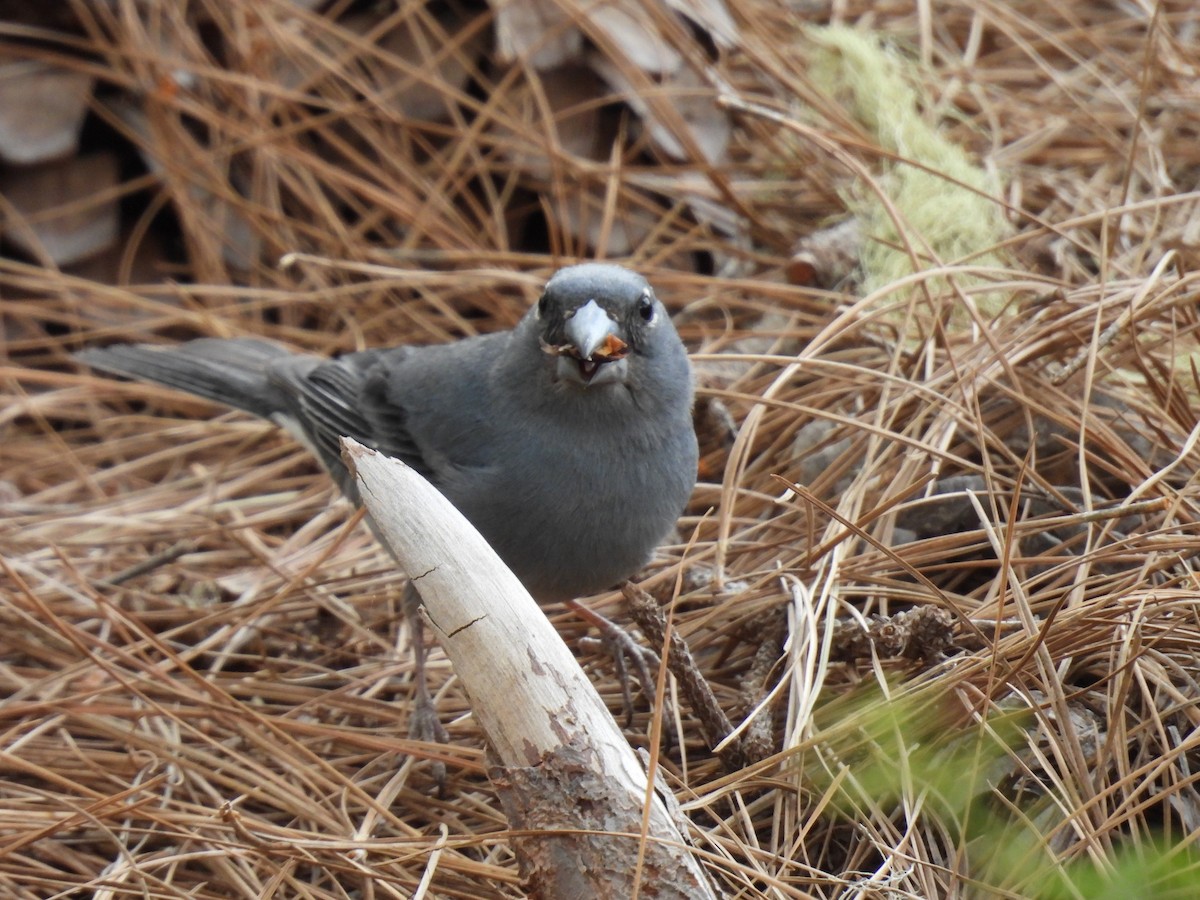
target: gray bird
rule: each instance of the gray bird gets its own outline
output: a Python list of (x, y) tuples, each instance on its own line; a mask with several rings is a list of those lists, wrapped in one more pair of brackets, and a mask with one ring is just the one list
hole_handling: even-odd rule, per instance
[(608, 588), (640, 569), (675, 523), (694, 487), (698, 450), (691, 419), (694, 386), (685, 350), (663, 306), (645, 279), (617, 265), (592, 263), (562, 269), (551, 278), (537, 303), (511, 331), (467, 338), (447, 345), (366, 350), (331, 360), (293, 353), (278, 344), (258, 339), (200, 339), (176, 346), (124, 345), (85, 350), (76, 358), (102, 371), (161, 383), (277, 422), (305, 444), (357, 504), (357, 490), (340, 457), (339, 437), (347, 436), (415, 467), (468, 518), (540, 603), (564, 601)]

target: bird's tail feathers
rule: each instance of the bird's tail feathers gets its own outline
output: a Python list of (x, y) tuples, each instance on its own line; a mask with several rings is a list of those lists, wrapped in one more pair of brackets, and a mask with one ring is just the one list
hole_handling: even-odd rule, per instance
[(173, 346), (133, 344), (87, 349), (74, 355), (77, 360), (104, 372), (154, 382), (268, 418), (288, 407), (286, 396), (269, 380), (268, 369), (272, 363), (291, 354), (285, 347), (268, 341), (249, 338), (226, 339), (204, 338)]

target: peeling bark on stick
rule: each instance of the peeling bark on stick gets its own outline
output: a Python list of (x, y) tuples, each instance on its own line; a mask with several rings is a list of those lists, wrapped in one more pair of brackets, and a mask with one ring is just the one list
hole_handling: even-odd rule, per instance
[[(537, 767), (493, 767), (488, 773), (499, 794), (510, 827), (515, 833), (512, 842), (526, 886), (532, 897), (547, 898), (586, 897), (601, 900), (628, 900), (632, 895), (632, 878), (638, 866), (643, 797), (631, 795), (626, 786), (599, 772), (594, 752), (577, 741), (546, 756)], [(660, 900), (688, 900), (713, 894), (697, 892), (694, 860), (685, 846), (649, 846), (642, 863), (639, 897)], [(632, 831), (621, 836), (618, 831), (632, 826)], [(665, 836), (652, 834), (652, 842)]]
[(647, 811), (647, 772), (565, 644), (527, 592), (465, 518), (414, 470), (345, 438), (342, 454), (357, 480), (363, 501), (380, 535), (417, 586), (430, 621), (471, 700), (473, 711), (500, 765), (491, 774), (513, 829), (530, 832), (514, 839), (513, 846), (533, 897), (664, 898), (715, 898), (715, 892), (662, 801), (651, 792)]

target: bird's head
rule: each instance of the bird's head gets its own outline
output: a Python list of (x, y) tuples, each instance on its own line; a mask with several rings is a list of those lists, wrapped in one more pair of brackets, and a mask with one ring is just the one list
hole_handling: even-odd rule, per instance
[(542, 351), (552, 358), (553, 377), (556, 382), (589, 390), (616, 385), (632, 386), (640, 377), (639, 370), (664, 356), (685, 358), (683, 349), (664, 309), (647, 281), (636, 273), (612, 264), (588, 263), (562, 269), (551, 278), (530, 316)]

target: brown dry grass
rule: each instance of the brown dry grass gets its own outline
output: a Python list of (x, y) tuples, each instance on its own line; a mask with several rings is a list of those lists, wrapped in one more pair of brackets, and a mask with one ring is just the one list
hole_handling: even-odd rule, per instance
[[(398, 601), (401, 576), (304, 452), (269, 426), (157, 388), (95, 379), (68, 361), (69, 351), (99, 341), (258, 333), (323, 353), (398, 341), (431, 342), (514, 323), (545, 273), (584, 248), (555, 222), (652, 217), (632, 256), (676, 310), (711, 395), (725, 401), (742, 428), (731, 452), (714, 449), (677, 545), (649, 575), (688, 572), (675, 617), (727, 711), (742, 719), (741, 683), (774, 613), (786, 617), (789, 640), (774, 668), (779, 756), (727, 775), (684, 718), (685, 741), (660, 753), (715, 880), (738, 897), (1099, 896), (1085, 884), (1049, 895), (1053, 875), (1085, 865), (1105, 873), (1160, 840), (1186, 871), (1200, 824), (1200, 605), (1197, 600), (1196, 275), (1200, 190), (1200, 15), (1188, 4), (989, 2), (835, 4), (906, 46), (929, 66), (925, 92), (948, 132), (1002, 171), (1014, 228), (1008, 268), (989, 275), (1009, 306), (988, 319), (952, 289), (894, 291), (869, 299), (790, 286), (781, 277), (791, 244), (840, 210), (839, 192), (880, 161), (864, 131), (808, 83), (799, 21), (775, 2), (738, 4), (742, 38), (725, 71), (737, 91), (793, 121), (738, 113), (732, 160), (720, 166), (579, 163), (528, 124), (526, 82), (496, 66), (473, 73), (490, 90), (461, 95), (453, 121), (414, 129), (381, 110), (380, 87), (426, 77), (359, 48), (353, 73), (315, 70), (304, 90), (273, 88), (260, 63), (274, 52), (327, 64), (310, 40), (276, 24), (282, 7), (211, 1), (200, 5), (240, 51), (218, 60), (170, 15), (100, 14), (81, 41), (102, 80), (145, 98), (153, 146), (171, 148), (150, 200), (130, 229), (122, 272), (174, 207), (180, 265), (154, 284), (110, 286), (34, 264), (0, 260), (0, 287), (9, 331), (0, 402), (2, 496), (0, 602), (0, 891), (10, 897), (516, 897), (522, 894), (468, 704), (444, 661), (433, 666), (449, 747), (407, 740), (411, 671)], [(956, 644), (946, 661), (829, 658), (832, 623), (927, 605), (952, 612)], [(298, 252), (294, 265), (233, 270), (221, 247), (226, 232), (199, 190), (233, 202), (268, 259)], [(753, 252), (695, 223), (684, 204), (658, 202), (686, 183), (739, 210), (750, 222)], [(958, 526), (898, 542), (897, 527), (926, 527), (933, 480), (970, 475), (983, 491), (957, 501)], [(583, 654), (599, 690), (621, 708), (610, 665)], [(447, 797), (433, 797), (425, 759), (447, 762)], [(548, 252), (533, 252), (530, 220), (543, 212)], [(696, 254), (713, 256), (722, 276), (691, 271)], [(549, 611), (569, 637), (583, 630), (571, 614)], [(173, 89), (168, 72), (198, 74), (194, 89)], [(650, 733), (644, 700), (631, 733)], [(550, 157), (532, 177), (519, 160)], [(619, 615), (615, 595), (595, 604)]]

